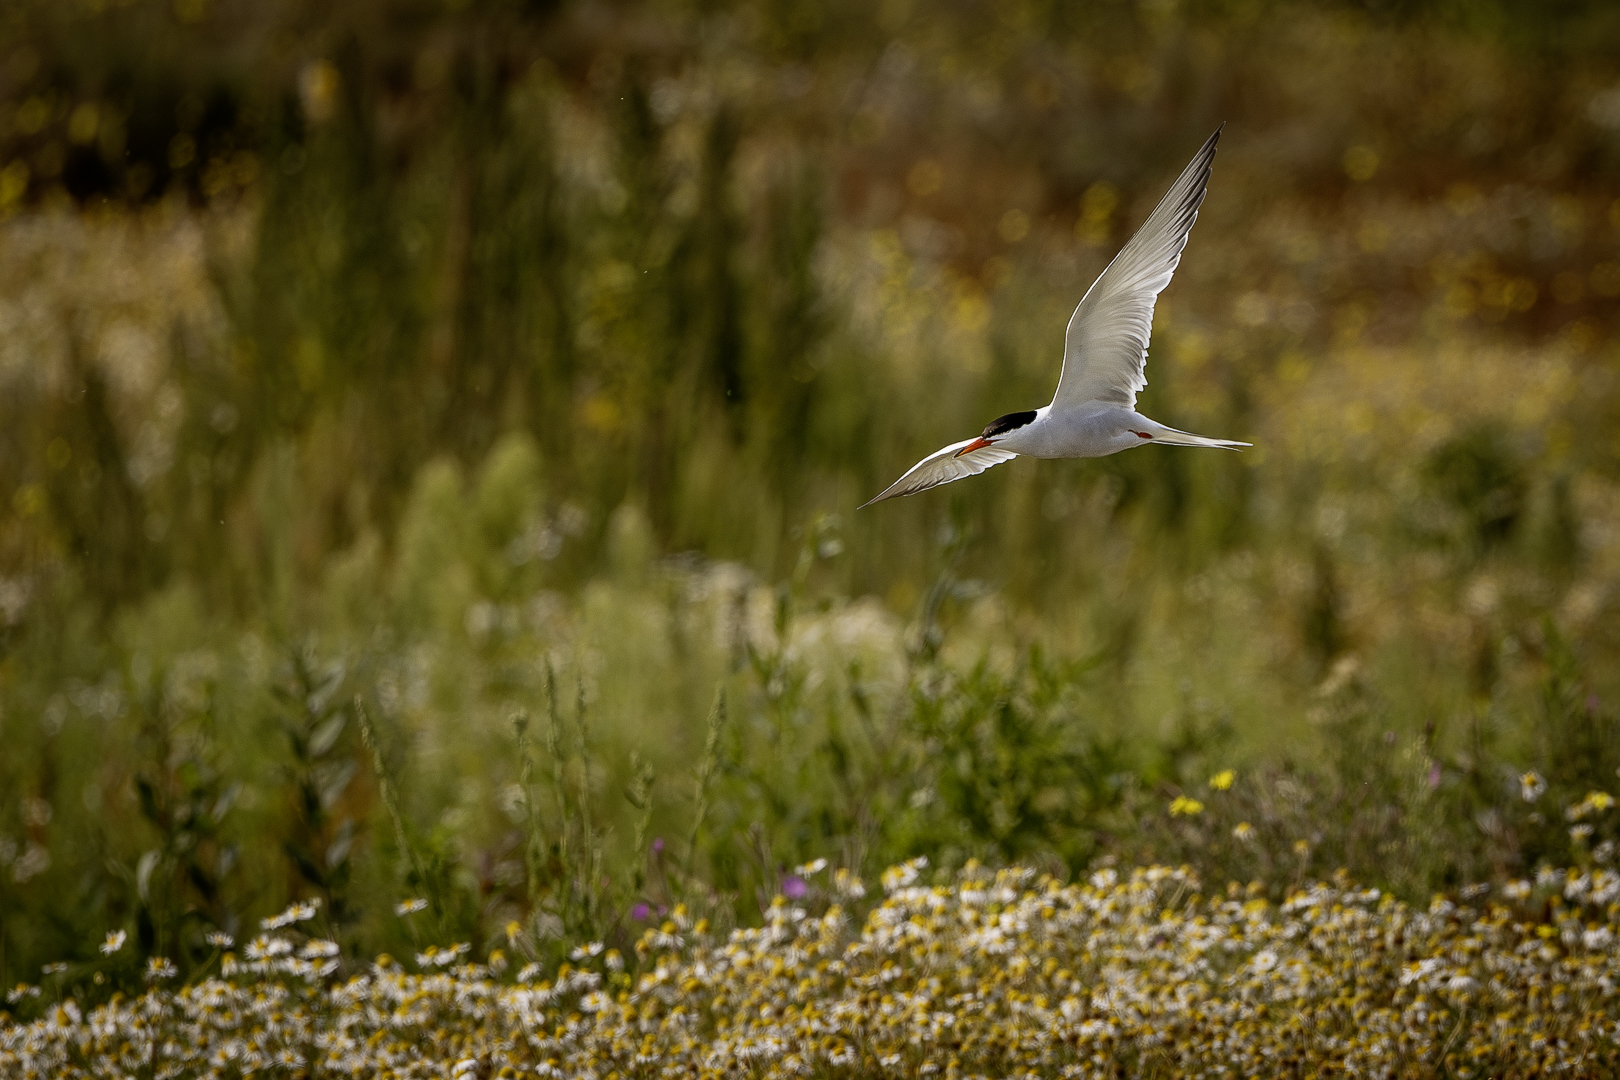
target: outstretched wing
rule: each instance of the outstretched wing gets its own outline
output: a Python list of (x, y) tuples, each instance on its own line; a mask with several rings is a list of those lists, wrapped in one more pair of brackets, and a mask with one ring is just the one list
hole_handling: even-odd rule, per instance
[(947, 446), (920, 461), (899, 479), (863, 506), (868, 506), (888, 499), (912, 494), (969, 476), (978, 474), (995, 465), (1016, 458), (1017, 453), (992, 446), (985, 446), (957, 456), (963, 448), (978, 440), (970, 439)]
[(1146, 386), (1144, 370), (1156, 297), (1169, 283), (1203, 200), (1221, 128), (1216, 130), (1201, 148), (1138, 231), (1092, 285), (1074, 311), (1066, 331), (1063, 369), (1053, 403), (1054, 411), (1098, 400), (1134, 409), (1137, 393)]

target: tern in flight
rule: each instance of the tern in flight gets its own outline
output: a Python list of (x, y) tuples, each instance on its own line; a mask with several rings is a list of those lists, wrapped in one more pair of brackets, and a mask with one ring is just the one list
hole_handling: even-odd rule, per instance
[(1215, 131), (1189, 163), (1145, 222), (1087, 291), (1067, 324), (1062, 371), (1052, 403), (1038, 409), (1004, 415), (988, 424), (978, 437), (951, 444), (923, 459), (866, 505), (911, 494), (985, 471), (1020, 454), (1040, 458), (1095, 458), (1150, 444), (1236, 449), (1253, 444), (1209, 438), (1167, 427), (1135, 411), (1137, 395), (1146, 385), (1144, 371), (1156, 296), (1168, 286), (1204, 197), (1220, 131)]

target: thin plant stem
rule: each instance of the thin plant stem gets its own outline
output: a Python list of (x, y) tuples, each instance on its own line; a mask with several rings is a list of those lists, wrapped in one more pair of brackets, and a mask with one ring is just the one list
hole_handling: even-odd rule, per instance
[(632, 751), (631, 762), (633, 777), (630, 788), (626, 792), (628, 800), (638, 811), (634, 827), (632, 848), (636, 862), (634, 888), (639, 892), (645, 883), (648, 856), (647, 849), (647, 835), (650, 830), (653, 800), (652, 795), (656, 775), (652, 764), (641, 757), (639, 751)]
[(575, 739), (581, 766), (580, 788), (577, 801), (581, 822), (581, 844), (586, 863), (585, 877), (579, 886), (586, 924), (594, 931), (594, 923), (601, 907), (597, 902), (603, 869), (604, 853), (595, 835), (591, 814), (590, 779), (590, 757), (587, 741), (586, 696), (583, 679), (576, 679)]
[(694, 817), (688, 840), (683, 875), (689, 879), (702, 828), (709, 806), (708, 797), (709, 787), (719, 766), (720, 742), (726, 718), (726, 700), (723, 684), (718, 690), (708, 719), (704, 753), (700, 766), (696, 783)]
[(590, 811), (589, 785), (590, 781), (589, 771), (590, 761), (587, 745), (586, 696), (582, 678), (576, 682), (576, 703), (575, 728), (576, 744), (581, 763), (581, 777), (578, 803), (580, 811), (583, 844), (589, 849), (593, 847), (593, 828)]
[(520, 709), (513, 714), (512, 722), (520, 760), (520, 780), (528, 830), (527, 858), (528, 868), (527, 882), (529, 907), (532, 911), (539, 903), (541, 887), (541, 869), (544, 859), (544, 844), (539, 812), (533, 793), (533, 761), (527, 736), (529, 718), (527, 712)]
[(428, 899), (433, 908), (435, 920), (442, 923), (442, 904), (437, 890), (429, 879), (419, 856), (409, 840), (395, 790), (387, 768), (373, 727), (360, 695), (354, 697), (354, 707), (364, 744), (370, 752), (379, 787), (379, 793), (390, 816), (398, 847), (405, 855), (416, 879), (428, 894)]
[(566, 867), (568, 858), (568, 831), (570, 820), (566, 785), (564, 781), (564, 766), (562, 750), (561, 725), (557, 700), (555, 673), (548, 658), (546, 666), (546, 680), (549, 724), (546, 739), (546, 749), (551, 765), (554, 792), (557, 800), (559, 817), (562, 824), (558, 840), (559, 858)]

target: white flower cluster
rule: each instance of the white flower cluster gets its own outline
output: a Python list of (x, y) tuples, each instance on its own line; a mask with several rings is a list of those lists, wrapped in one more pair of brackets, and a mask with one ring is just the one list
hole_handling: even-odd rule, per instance
[(261, 920), (262, 928), (268, 931), (284, 928), (315, 917), (321, 905), (321, 899), (317, 897), (305, 902), (296, 902), (278, 915)]
[(330, 941), (260, 937), (219, 977), (174, 990), (157, 978), (145, 994), (82, 1010), (67, 1000), (27, 1024), (0, 1018), (0, 1075), (32, 1077), (318, 1075), (422, 1077), (972, 1077), (1221, 1077), (1260, 1075), (1615, 1075), (1620, 1072), (1620, 879), (1613, 871), (1549, 871), (1512, 889), (1522, 905), (1437, 900), (1425, 911), (1344, 883), (1312, 885), (1277, 905), (1234, 886), (1208, 897), (1188, 870), (1101, 871), (1083, 885), (1065, 885), (1027, 870), (986, 871), (970, 864), (950, 886), (926, 885), (916, 862), (884, 875), (887, 896), (857, 932), (838, 906), (816, 915), (779, 897), (761, 925), (717, 940), (679, 908), (638, 943), (639, 975), (624, 971), (617, 952), (588, 942), (547, 981), (533, 963), (505, 983), (491, 966), (463, 962), (465, 944), (423, 952), (415, 975), (386, 958), (342, 982), (325, 984), (338, 950)]

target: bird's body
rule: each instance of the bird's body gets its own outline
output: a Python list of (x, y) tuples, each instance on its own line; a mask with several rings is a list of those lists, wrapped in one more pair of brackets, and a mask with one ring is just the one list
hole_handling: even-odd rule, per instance
[(1235, 449), (1251, 444), (1203, 437), (1165, 426), (1135, 411), (1136, 395), (1146, 384), (1144, 371), (1155, 298), (1169, 283), (1203, 198), (1220, 130), (1207, 141), (1135, 235), (1097, 279), (1076, 308), (1066, 331), (1063, 369), (1053, 403), (1037, 409), (1005, 415), (987, 425), (978, 437), (947, 446), (927, 457), (867, 504), (911, 494), (974, 474), (1020, 455), (1042, 458), (1096, 458), (1147, 444)]
[(1090, 402), (1069, 409), (1055, 410), (1049, 405), (1035, 410), (1029, 422), (993, 437), (993, 445), (1015, 454), (1038, 458), (1081, 458), (1100, 457), (1156, 441), (1166, 445), (1203, 446), (1228, 446), (1228, 442), (1208, 439), (1166, 427), (1130, 408), (1104, 402)]

